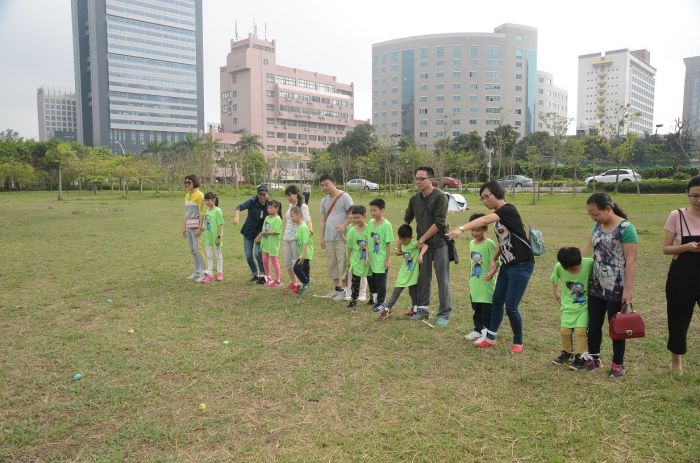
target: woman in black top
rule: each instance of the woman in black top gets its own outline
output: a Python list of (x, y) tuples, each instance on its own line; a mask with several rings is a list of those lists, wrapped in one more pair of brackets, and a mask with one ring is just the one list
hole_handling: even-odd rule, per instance
[(495, 346), (497, 333), (503, 319), (504, 305), (513, 331), (513, 343), (510, 351), (518, 353), (523, 351), (523, 327), (519, 304), (525, 292), (534, 268), (534, 257), (527, 238), (522, 220), (515, 206), (504, 201), (505, 192), (497, 181), (489, 181), (480, 187), (480, 196), (485, 206), (493, 212), (461, 226), (447, 235), (453, 238), (460, 236), (465, 230), (478, 229), (494, 222), (494, 229), (500, 249), (495, 253), (491, 263), (492, 269), (496, 264), (496, 260), (499, 256), (502, 263), (493, 296), (486, 337), (475, 340), (476, 347), (483, 348)]

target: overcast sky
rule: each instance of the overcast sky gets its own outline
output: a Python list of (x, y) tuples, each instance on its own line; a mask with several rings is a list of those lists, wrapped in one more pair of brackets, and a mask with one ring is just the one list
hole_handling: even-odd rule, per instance
[[(267, 39), (277, 39), (277, 64), (307, 69), (337, 76), (340, 81), (355, 83), (355, 118), (371, 118), (371, 43), (407, 36), (453, 32), (489, 32), (502, 23), (524, 24), (538, 28), (538, 69), (553, 73), (554, 84), (569, 91), (569, 117), (576, 117), (577, 57), (581, 54), (624, 48), (634, 49), (645, 48), (651, 52), (651, 64), (657, 69), (654, 116), (654, 124), (665, 124), (661, 132), (666, 132), (681, 114), (685, 68), (682, 58), (700, 55), (700, 0), (673, 0), (669, 2), (650, 0), (589, 0), (585, 1), (527, 0), (495, 0), (485, 1), (445, 0), (436, 3), (412, 0), (357, 0), (349, 2), (326, 0), (203, 0), (204, 18), (204, 56), (205, 122), (218, 122), (219, 66), (225, 63), (236, 21), (241, 38), (253, 30), (254, 19), (258, 26), (258, 37), (264, 37), (267, 22)], [(74, 89), (70, 0), (0, 0), (0, 129), (13, 128), (26, 138), (38, 138), (36, 89), (42, 85)]]

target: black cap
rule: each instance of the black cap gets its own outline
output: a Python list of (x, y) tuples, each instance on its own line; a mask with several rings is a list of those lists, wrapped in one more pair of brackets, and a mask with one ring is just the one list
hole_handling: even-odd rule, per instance
[(263, 193), (267, 194), (269, 193), (268, 188), (266, 184), (262, 184), (257, 187), (257, 192), (258, 194)]

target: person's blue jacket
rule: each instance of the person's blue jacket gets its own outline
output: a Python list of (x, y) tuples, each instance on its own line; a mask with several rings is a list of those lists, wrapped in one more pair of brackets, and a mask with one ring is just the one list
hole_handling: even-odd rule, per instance
[(262, 230), (265, 218), (268, 214), (267, 209), (268, 200), (264, 204), (260, 204), (257, 196), (254, 196), (235, 207), (238, 211), (248, 210), (247, 218), (240, 231), (243, 236), (249, 239), (254, 239)]

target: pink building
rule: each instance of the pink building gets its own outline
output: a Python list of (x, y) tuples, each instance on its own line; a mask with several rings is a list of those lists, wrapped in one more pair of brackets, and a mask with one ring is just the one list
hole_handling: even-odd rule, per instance
[(278, 65), (276, 61), (276, 41), (270, 42), (250, 35), (245, 39), (232, 42), (226, 65), (220, 68), (221, 108), (222, 132), (237, 133), (244, 131), (260, 136), (263, 146), (263, 151), (273, 168), (273, 178), (292, 181), (310, 177), (306, 165), (311, 149), (325, 149), (330, 143), (340, 141), (354, 126), (354, 84), (339, 83), (335, 76)]

